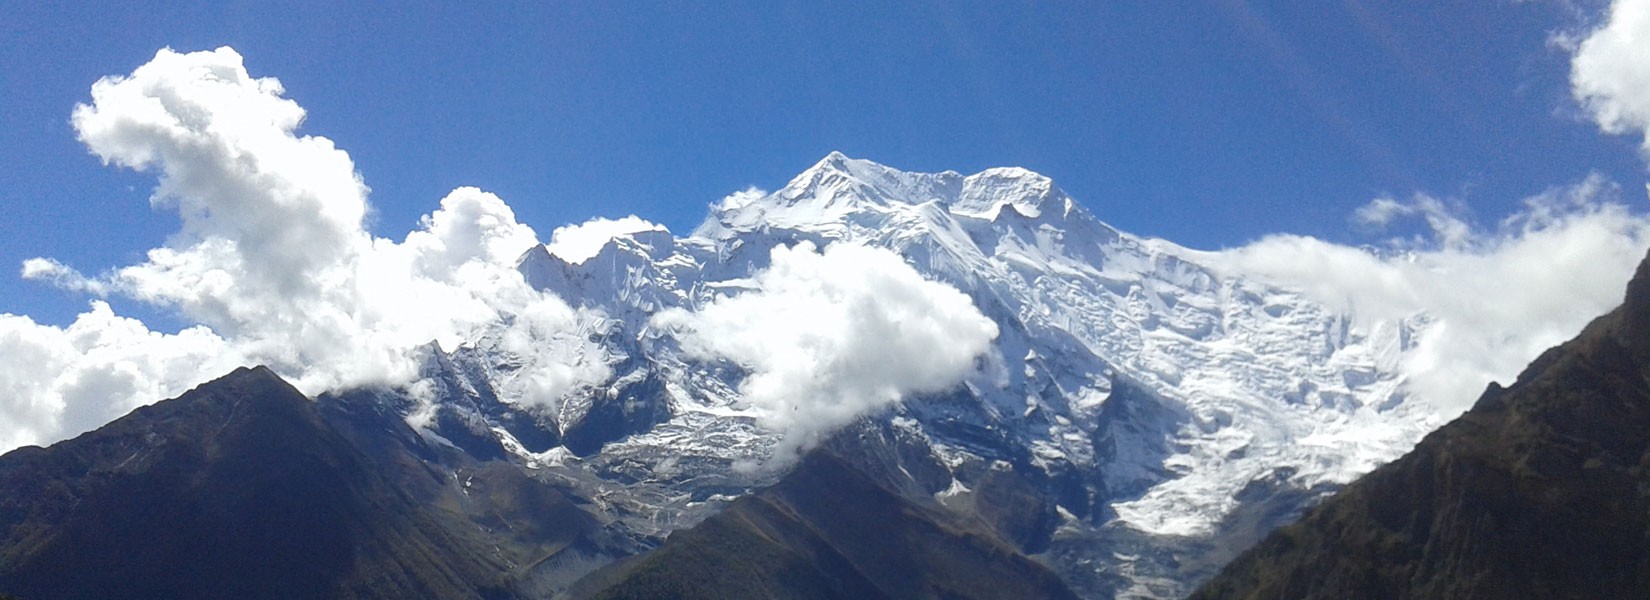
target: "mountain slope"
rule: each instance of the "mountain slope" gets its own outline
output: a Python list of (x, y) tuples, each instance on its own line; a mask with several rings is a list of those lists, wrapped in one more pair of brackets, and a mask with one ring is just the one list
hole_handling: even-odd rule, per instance
[[(47, 448), (21, 448), (0, 459), (0, 591), (26, 598), (277, 598), (522, 597), (516, 568), (501, 545), (519, 553), (534, 545), (546, 555), (591, 526), (590, 518), (550, 489), (512, 494), (540, 523), (537, 539), (481, 532), (471, 514), (497, 513), (502, 501), (474, 513), (443, 507), (444, 475), (424, 462), (387, 449), (371, 454), (355, 446), (349, 433), (327, 422), (318, 405), (262, 367), (237, 371), (176, 398), (143, 408), (98, 430)], [(482, 476), (485, 481), (506, 489), (511, 475)]]
[(811, 453), (777, 485), (733, 502), (722, 512), (689, 529), (678, 531), (659, 549), (592, 575), (582, 586), (587, 597), (607, 599), (628, 598), (1076, 598), (1051, 571), (1025, 557), (984, 528), (938, 506), (919, 504), (878, 483), (851, 459), (826, 448)]
[(1430, 435), (1407, 456), (1371, 473), (1239, 558), (1193, 597), (1198, 598), (1640, 598), (1650, 586), (1650, 262), (1639, 267), (1621, 307), (1596, 321), (1574, 340), (1544, 354), (1508, 389), (1492, 386), (1470, 412)]

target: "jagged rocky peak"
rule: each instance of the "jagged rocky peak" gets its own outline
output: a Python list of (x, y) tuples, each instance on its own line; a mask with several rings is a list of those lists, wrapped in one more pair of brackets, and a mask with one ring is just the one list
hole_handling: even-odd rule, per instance
[(992, 221), (1009, 211), (1025, 218), (1062, 217), (1079, 208), (1045, 176), (1019, 167), (993, 168), (966, 177), (953, 171), (934, 173), (906, 172), (863, 159), (850, 158), (834, 151), (779, 190), (761, 199), (721, 204), (714, 209), (701, 232), (749, 231), (763, 227), (811, 230), (842, 225), (872, 227), (882, 224), (881, 220), (867, 220), (868, 216), (880, 217), (907, 212), (911, 207), (934, 203), (951, 215)]

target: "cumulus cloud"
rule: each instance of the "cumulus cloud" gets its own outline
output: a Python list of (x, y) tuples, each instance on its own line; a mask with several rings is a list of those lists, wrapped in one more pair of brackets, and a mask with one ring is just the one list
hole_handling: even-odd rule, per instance
[(749, 371), (740, 388), (744, 401), (764, 425), (784, 434), (776, 459), (783, 463), (859, 415), (890, 405), (908, 394), (942, 391), (960, 383), (998, 334), (997, 326), (977, 310), (966, 295), (943, 283), (926, 280), (892, 251), (843, 243), (832, 244), (822, 252), (805, 241), (791, 248), (776, 246), (771, 252), (771, 265), (753, 277), (749, 291), (718, 299), (692, 312), (675, 308), (655, 316), (653, 325), (675, 331), (686, 352), (700, 358), (731, 360)]
[(595, 218), (581, 224), (560, 226), (552, 232), (552, 240), (546, 245), (549, 252), (572, 264), (579, 264), (599, 253), (601, 248), (615, 237), (646, 231), (666, 231), (666, 227), (641, 219), (633, 214), (619, 219)]
[(1650, 245), (1650, 220), (1629, 210), (1620, 199), (1620, 189), (1596, 174), (1577, 184), (1551, 189), (1525, 200), (1523, 209), (1490, 229), (1468, 228), (1464, 216), (1444, 202), (1420, 196), (1411, 204), (1379, 199), (1365, 208), (1370, 215), (1423, 218), (1434, 230), (1430, 240), (1395, 240), (1389, 252), (1378, 253), (1301, 236), (1279, 235), (1225, 253), (1220, 257), (1231, 269), (1303, 291), (1366, 322), (1393, 321), (1424, 312), (1435, 323), (1400, 364), (1411, 392), (1435, 405), (1448, 417), (1468, 407), (1490, 381), (1508, 382), (1542, 351), (1575, 335), (1589, 320), (1618, 306), (1629, 278)]
[(98, 427), (138, 406), (177, 393), (201, 382), (201, 373), (224, 373), (244, 363), (244, 357), (205, 327), (193, 327), (172, 335), (153, 332), (137, 320), (116, 316), (105, 302), (96, 301), (67, 328), (40, 325), (23, 316), (0, 314), (0, 388), (0, 444), (1, 449), (45, 442)]
[(1571, 82), (1572, 94), (1604, 132), (1612, 134), (1638, 134), (1643, 136), (1641, 151), (1646, 160), (1650, 160), (1650, 50), (1650, 0), (1614, 0), (1603, 24), (1581, 36), (1558, 40), (1561, 44), (1572, 48)]
[(449, 349), (504, 321), (523, 323), (523, 333), (505, 349), (519, 354), (539, 402), (579, 383), (607, 379), (606, 363), (549, 354), (554, 337), (578, 347), (580, 324), (593, 318), (529, 287), (514, 268), (514, 260), (538, 239), (500, 198), (474, 188), (456, 189), (401, 242), (373, 237), (361, 225), (369, 210), (366, 188), (348, 155), (326, 138), (295, 134), (305, 114), (273, 78), (251, 78), (235, 50), (182, 54), (166, 49), (127, 76), (106, 77), (92, 86), (92, 103), (76, 106), (71, 120), (82, 142), (106, 163), (158, 174), (152, 205), (177, 211), (182, 227), (161, 246), (148, 251), (145, 261), (90, 278), (49, 257), (26, 260), (22, 276), (97, 295), (119, 294), (172, 310), (198, 326), (171, 336), (152, 332), (135, 320), (118, 317), (99, 302), (67, 328), (43, 327), (23, 317), (0, 315), (7, 357), (12, 367), (0, 373), (0, 389), (14, 391), (0, 400), (0, 414), (27, 425), (11, 431), (0, 447), (49, 442), (99, 425), (136, 405), (168, 397), (241, 364), (268, 364), (308, 393), (371, 384), (408, 384), (416, 377), (415, 349), (435, 339)]

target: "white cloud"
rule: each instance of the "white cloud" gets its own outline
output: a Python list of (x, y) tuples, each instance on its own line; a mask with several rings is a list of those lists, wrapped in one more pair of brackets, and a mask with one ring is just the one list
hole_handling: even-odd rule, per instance
[(746, 206), (769, 195), (769, 192), (751, 185), (745, 189), (729, 195), (712, 205), (711, 209), (716, 212), (735, 210)]
[(692, 313), (678, 308), (656, 315), (653, 325), (676, 330), (685, 351), (698, 357), (730, 360), (750, 371), (740, 388), (745, 401), (763, 424), (785, 435), (775, 459), (783, 463), (858, 416), (898, 401), (907, 394), (942, 391), (961, 382), (998, 333), (996, 324), (982, 315), (966, 295), (943, 283), (926, 280), (894, 252), (838, 242), (821, 252), (807, 241), (790, 248), (774, 247), (770, 266), (753, 277), (751, 290), (715, 301)]
[(1414, 211), (1414, 206), (1389, 198), (1382, 197), (1374, 200), (1355, 211), (1353, 217), (1354, 222), (1362, 225), (1380, 227), (1385, 227), (1398, 218), (1411, 215)]
[[(360, 226), (367, 209), (366, 192), (348, 156), (325, 138), (292, 134), (304, 117), (303, 109), (282, 95), (281, 83), (272, 78), (251, 78), (233, 49), (221, 48), (215, 51), (184, 54), (163, 50), (127, 77), (106, 77), (92, 86), (92, 104), (76, 106), (71, 120), (84, 144), (107, 163), (142, 171), (159, 170), (160, 182), (152, 202), (177, 209), (184, 227), (169, 247), (191, 249), (199, 258), (210, 258), (242, 287), (303, 301), (337, 289), (312, 280), (335, 265), (353, 260), (366, 236)], [(189, 289), (150, 288), (156, 299), (184, 302), (198, 299)], [(152, 277), (179, 263), (152, 261), (133, 276)]]
[(1588, 321), (1620, 304), (1627, 282), (1650, 245), (1650, 219), (1634, 214), (1618, 200), (1619, 189), (1596, 174), (1577, 185), (1549, 190), (1526, 200), (1524, 209), (1489, 231), (1465, 228), (1464, 221), (1450, 213), (1428, 214), (1443, 203), (1424, 203), (1399, 210), (1377, 200), (1384, 212), (1425, 217), (1436, 228), (1429, 247), (1419, 247), (1411, 240), (1397, 242), (1399, 251), (1386, 256), (1301, 236), (1273, 236), (1221, 255), (1232, 269), (1304, 291), (1366, 322), (1391, 321), (1424, 311), (1438, 322), (1401, 365), (1411, 391), (1450, 416), (1470, 406), (1490, 381), (1510, 382), (1539, 353), (1574, 336)]
[(143, 404), (178, 393), (201, 382), (203, 373), (223, 374), (244, 363), (243, 356), (206, 328), (193, 327), (172, 335), (149, 331), (140, 321), (116, 316), (105, 302), (97, 301), (66, 328), (40, 325), (23, 316), (0, 314), (0, 370), (0, 423), (0, 451), (26, 444), (41, 444), (93, 429)]
[(1353, 222), (1367, 227), (1384, 228), (1402, 218), (1418, 216), (1422, 218), (1430, 230), (1434, 241), (1445, 247), (1457, 247), (1472, 242), (1471, 227), (1464, 217), (1465, 207), (1459, 203), (1450, 203), (1425, 194), (1416, 194), (1409, 203), (1387, 198), (1378, 198), (1353, 212)]
[(663, 226), (641, 219), (633, 214), (619, 219), (594, 218), (581, 224), (558, 227), (552, 233), (552, 240), (547, 245), (547, 251), (572, 264), (579, 264), (599, 253), (600, 249), (615, 237), (646, 231), (667, 231)]
[(108, 287), (104, 282), (84, 276), (78, 271), (53, 259), (35, 257), (25, 260), (22, 266), (21, 277), (25, 279), (44, 280), (61, 289), (92, 294), (101, 297), (108, 295)]
[(268, 364), (308, 393), (369, 384), (408, 384), (416, 376), (415, 349), (435, 339), (450, 348), (506, 321), (525, 323), (519, 342), (504, 348), (518, 355), (537, 401), (549, 401), (576, 384), (599, 382), (610, 375), (579, 328), (594, 317), (529, 287), (514, 268), (515, 259), (538, 240), (501, 199), (474, 188), (456, 189), (401, 242), (374, 238), (362, 228), (368, 192), (348, 155), (324, 138), (294, 134), (305, 114), (273, 78), (251, 78), (234, 49), (180, 54), (167, 49), (126, 77), (107, 77), (92, 86), (92, 104), (77, 106), (71, 119), (84, 144), (107, 163), (159, 174), (152, 204), (178, 211), (182, 228), (141, 262), (92, 279), (48, 257), (25, 261), (22, 275), (96, 295), (118, 294), (172, 309), (198, 326), (173, 335), (160, 335), (98, 303), (68, 328), (43, 327), (23, 317), (0, 316), (8, 356), (31, 356), (0, 372), (0, 390), (10, 390), (0, 414), (22, 425), (0, 440), (0, 447), (49, 442), (95, 427), (135, 406), (166, 398), (242, 364)]
[(1580, 37), (1580, 41), (1559, 40), (1565, 45), (1573, 48), (1571, 79), (1572, 94), (1604, 132), (1612, 134), (1638, 134), (1643, 136), (1641, 149), (1646, 160), (1650, 160), (1650, 50), (1650, 0), (1614, 0), (1607, 19), (1602, 25)]

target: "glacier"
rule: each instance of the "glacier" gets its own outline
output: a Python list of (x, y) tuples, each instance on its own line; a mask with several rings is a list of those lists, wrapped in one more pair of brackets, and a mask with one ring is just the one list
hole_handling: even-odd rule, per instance
[[(984, 474), (1012, 470), (1036, 488), (1049, 517), (1021, 546), (1087, 596), (1156, 598), (1182, 595), (1244, 547), (1315, 500), (1405, 452), (1444, 417), (1407, 393), (1398, 365), (1435, 324), (1424, 314), (1375, 320), (1323, 305), (1302, 292), (1268, 285), (1232, 266), (1222, 255), (1117, 231), (1036, 172), (1000, 167), (976, 173), (910, 173), (834, 152), (772, 194), (739, 194), (715, 205), (697, 230), (680, 236), (659, 227), (614, 227), (605, 243), (567, 256), (544, 244), (526, 250), (516, 266), (531, 287), (557, 295), (587, 316), (577, 332), (532, 338), (533, 352), (522, 352), (521, 331), (505, 321), (449, 350), (433, 343), (423, 350), (422, 380), (399, 400), (401, 412), (431, 438), (481, 456), (513, 458), (586, 491), (615, 527), (652, 540), (705, 518), (731, 499), (777, 479), (767, 462), (781, 445), (781, 433), (763, 426), (739, 391), (748, 366), (691, 355), (670, 329), (655, 326), (652, 316), (671, 309), (691, 311), (747, 291), (776, 246), (854, 244), (891, 250), (927, 279), (956, 287), (996, 324), (999, 334), (962, 384), (944, 393), (918, 394), (862, 417), (925, 447), (949, 472), (949, 482), (918, 488), (948, 506), (975, 493)], [(604, 363), (612, 378), (548, 398), (533, 383), (541, 362)]]

